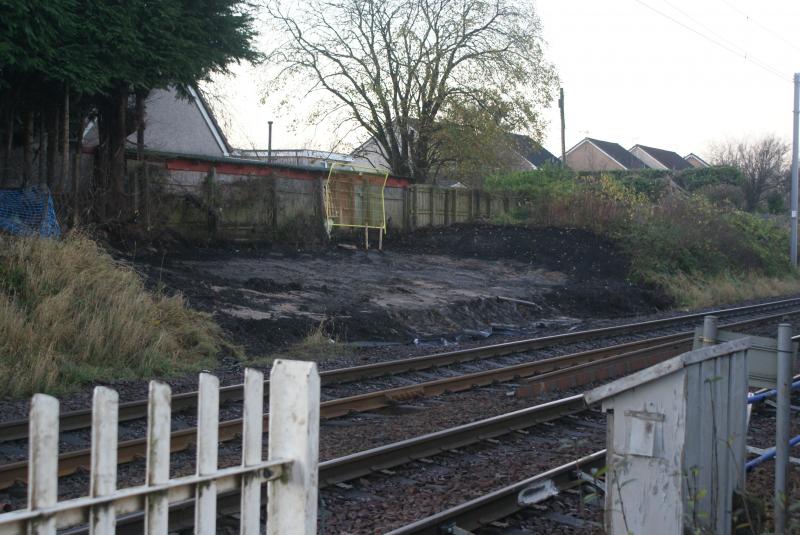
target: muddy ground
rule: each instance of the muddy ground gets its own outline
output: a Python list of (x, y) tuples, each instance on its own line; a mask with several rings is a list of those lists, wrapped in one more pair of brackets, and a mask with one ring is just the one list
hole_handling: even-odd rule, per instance
[[(413, 344), (430, 340), (479, 338), (498, 333), (524, 332), (532, 326), (555, 323), (568, 324), (584, 318), (610, 318), (650, 313), (669, 306), (669, 301), (655, 289), (638, 287), (627, 280), (629, 261), (607, 240), (581, 230), (537, 229), (471, 224), (425, 230), (386, 239), (384, 251), (356, 249), (342, 242), (305, 250), (279, 245), (204, 247), (175, 244), (145, 249), (128, 246), (123, 254), (147, 277), (149, 284), (184, 293), (192, 307), (212, 313), (234, 341), (250, 355), (267, 355), (276, 349), (300, 342), (320, 323), (334, 339), (365, 345), (385, 343)], [(504, 298), (528, 301), (524, 305)]]

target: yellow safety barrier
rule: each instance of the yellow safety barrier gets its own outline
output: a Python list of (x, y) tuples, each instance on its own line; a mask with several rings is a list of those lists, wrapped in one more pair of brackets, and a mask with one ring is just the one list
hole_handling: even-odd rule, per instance
[(383, 233), (386, 232), (385, 187), (388, 180), (388, 172), (382, 174), (373, 168), (361, 168), (348, 164), (332, 164), (323, 190), (326, 224), (329, 232), (334, 227), (364, 228), (366, 233), (371, 229), (379, 229), (381, 245)]

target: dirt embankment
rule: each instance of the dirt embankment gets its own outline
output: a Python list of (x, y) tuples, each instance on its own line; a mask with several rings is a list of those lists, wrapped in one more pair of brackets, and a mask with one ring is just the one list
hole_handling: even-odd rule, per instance
[[(302, 250), (276, 245), (237, 249), (230, 246), (211, 248), (168, 248), (134, 260), (151, 282), (185, 294), (191, 306), (210, 312), (229, 334), (252, 355), (264, 355), (280, 346), (290, 345), (304, 338), (313, 328), (323, 322), (334, 336), (346, 341), (396, 342), (486, 335), (491, 332), (515, 330), (522, 332), (531, 325), (552, 322), (569, 322), (581, 318), (617, 317), (651, 312), (670, 305), (662, 293), (627, 282), (629, 263), (609, 241), (580, 230), (526, 228), (471, 224), (423, 230), (400, 236), (388, 236), (384, 252), (331, 247)], [(504, 297), (533, 303), (525, 305), (497, 298)]]

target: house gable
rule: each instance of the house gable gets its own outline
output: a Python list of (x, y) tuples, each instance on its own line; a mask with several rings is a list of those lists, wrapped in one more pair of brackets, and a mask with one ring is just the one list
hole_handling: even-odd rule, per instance
[(650, 168), (680, 171), (691, 168), (691, 164), (674, 152), (662, 149), (640, 145), (636, 145), (629, 150), (633, 154)]
[(617, 144), (590, 138), (586, 138), (566, 152), (566, 165), (572, 169), (580, 171), (605, 171), (644, 168), (644, 164), (633, 155)]
[[(192, 99), (179, 98), (178, 93), (174, 88), (152, 91), (146, 100), (145, 135), (145, 147), (149, 150), (172, 153), (219, 157), (230, 156), (230, 148), (210, 109), (195, 88), (189, 87), (187, 91)], [(136, 134), (132, 133), (126, 140), (132, 144), (136, 144)]]
[(684, 158), (691, 166), (697, 168), (701, 168), (710, 167), (710, 164), (700, 157), (693, 153), (691, 153), (684, 157)]
[(651, 169), (665, 170), (668, 168), (654, 157), (637, 145), (631, 148), (630, 151), (635, 156), (641, 160), (647, 167)]

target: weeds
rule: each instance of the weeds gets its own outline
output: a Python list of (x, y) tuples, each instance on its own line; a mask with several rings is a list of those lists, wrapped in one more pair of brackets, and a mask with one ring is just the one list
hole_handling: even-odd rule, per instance
[(264, 366), (270, 366), (276, 359), (281, 358), (319, 362), (332, 358), (346, 356), (350, 354), (352, 350), (350, 346), (340, 341), (331, 335), (326, 321), (322, 321), (311, 329), (304, 339), (297, 343), (292, 345), (269, 357), (249, 358), (248, 363)]
[(205, 314), (188, 310), (181, 295), (172, 297), (148, 292), (137, 273), (113, 259), (88, 238), (78, 235), (70, 235), (62, 241), (0, 237), (0, 374), (7, 378), (0, 390), (0, 397), (17, 396), (38, 392), (60, 393), (81, 383), (163, 375), (197, 369), (211, 364), (222, 342), (220, 328)]
[[(486, 182), (494, 189), (514, 192), (522, 196), (516, 208), (505, 215), (500, 222), (585, 229), (612, 238), (631, 260), (630, 278), (636, 282), (661, 285), (681, 304), (688, 306), (704, 306), (800, 290), (798, 276), (789, 266), (786, 256), (788, 233), (785, 228), (765, 218), (734, 209), (732, 204), (713, 200), (701, 194), (691, 194), (677, 188), (664, 186), (669, 177), (647, 177), (654, 183), (646, 187), (640, 177), (610, 175), (570, 177), (552, 174), (518, 173), (504, 177), (494, 177)], [(705, 188), (719, 178), (702, 176), (694, 181)]]

